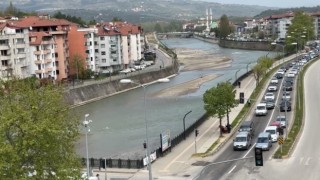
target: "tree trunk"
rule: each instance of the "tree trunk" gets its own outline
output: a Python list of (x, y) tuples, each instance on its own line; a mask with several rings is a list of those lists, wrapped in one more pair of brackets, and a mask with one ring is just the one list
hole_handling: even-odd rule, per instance
[(229, 125), (229, 108), (227, 108), (227, 125)]
[(219, 125), (220, 132), (220, 136), (223, 136), (222, 127), (222, 117), (219, 117), (220, 127)]

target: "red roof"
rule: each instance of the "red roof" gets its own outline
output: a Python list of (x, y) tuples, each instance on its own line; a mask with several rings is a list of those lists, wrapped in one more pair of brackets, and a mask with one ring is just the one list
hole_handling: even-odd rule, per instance
[(97, 35), (100, 36), (109, 36), (120, 35), (137, 34), (141, 33), (142, 30), (140, 26), (124, 22), (115, 22), (111, 23), (105, 22), (98, 25), (97, 24), (98, 31)]
[(69, 21), (62, 19), (49, 18), (33, 16), (27, 16), (29, 17), (25, 17), (18, 20), (8, 20), (9, 25), (12, 26), (23, 28), (35, 27), (39, 27), (56, 26), (64, 26), (72, 24)]
[(289, 13), (274, 15), (272, 15), (268, 17), (265, 17), (265, 19), (278, 19), (285, 18), (294, 17), (294, 13), (290, 12)]

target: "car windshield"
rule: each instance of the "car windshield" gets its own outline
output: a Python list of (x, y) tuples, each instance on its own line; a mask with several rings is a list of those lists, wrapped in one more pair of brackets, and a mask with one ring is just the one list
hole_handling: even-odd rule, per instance
[(236, 137), (235, 140), (235, 142), (245, 142), (246, 141), (246, 137)]
[(268, 138), (264, 137), (260, 137), (259, 139), (258, 137), (257, 143), (268, 143)]
[(244, 131), (250, 131), (250, 128), (248, 127), (240, 127), (239, 131), (241, 132)]
[(276, 134), (276, 131), (274, 130), (267, 130), (265, 131), (271, 134)]
[(278, 116), (277, 121), (285, 121), (285, 117), (279, 117)]
[(265, 106), (257, 106), (257, 109), (260, 110), (264, 110), (265, 108)]

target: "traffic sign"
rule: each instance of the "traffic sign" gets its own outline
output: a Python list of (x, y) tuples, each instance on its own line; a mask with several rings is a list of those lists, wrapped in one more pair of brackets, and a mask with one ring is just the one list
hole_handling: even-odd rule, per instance
[(278, 138), (278, 144), (281, 145), (284, 143), (284, 140), (282, 136), (281, 136), (279, 137)]

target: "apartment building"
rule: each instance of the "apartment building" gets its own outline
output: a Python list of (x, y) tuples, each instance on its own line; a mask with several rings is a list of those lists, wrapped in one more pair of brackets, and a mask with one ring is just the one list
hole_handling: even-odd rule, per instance
[(33, 40), (30, 44), (30, 70), (33, 70), (28, 73), (34, 75), (39, 78), (46, 78), (50, 77), (59, 80), (66, 79), (68, 75), (69, 47), (67, 38), (71, 23), (65, 20), (51, 18), (47, 15), (43, 16), (31, 16), (19, 19), (14, 19), (6, 22), (9, 26), (17, 31), (18, 30), (26, 34), (26, 36), (30, 36), (30, 40)]
[(315, 32), (314, 30), (315, 34), (315, 38), (319, 40), (320, 38), (320, 12), (316, 13), (312, 13), (311, 16), (312, 16), (314, 20), (314, 24)]
[(0, 67), (0, 79), (6, 79), (14, 75), (15, 77), (25, 78), (30, 76), (30, 71), (29, 66), (31, 62), (30, 61), (28, 56), (29, 48), (29, 38), (28, 31), (22, 28), (10, 27), (12, 26), (6, 22), (8, 21), (2, 18), (0, 24), (0, 58), (1, 62)]
[(276, 15), (273, 15), (267, 18), (266, 18), (268, 22), (267, 25), (267, 34), (268, 34), (276, 38), (278, 39), (276, 40), (284, 40), (286, 36), (288, 28), (291, 24), (291, 22), (294, 16), (294, 13), (290, 12), (288, 13)]
[(141, 37), (142, 30), (140, 26), (131, 24), (126, 22), (104, 22), (98, 24), (92, 28), (79, 29), (78, 31), (85, 32), (86, 41), (85, 41), (87, 57), (86, 56), (87, 67), (96, 72), (105, 73), (110, 73), (118, 71), (130, 67), (137, 61), (141, 60), (142, 56), (141, 52), (142, 50), (143, 40)]

